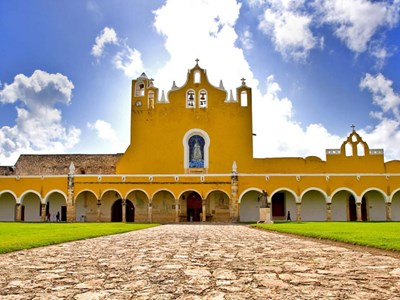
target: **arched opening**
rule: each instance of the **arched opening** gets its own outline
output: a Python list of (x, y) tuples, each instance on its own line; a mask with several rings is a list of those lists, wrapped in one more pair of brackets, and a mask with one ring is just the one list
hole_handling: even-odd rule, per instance
[(165, 190), (160, 190), (152, 196), (152, 221), (158, 223), (170, 223), (175, 221), (176, 210), (175, 203), (175, 198), (173, 194), (169, 191)]
[(188, 172), (192, 173), (202, 173), (208, 168), (210, 139), (208, 135), (204, 130), (198, 129), (192, 129), (187, 131), (182, 140), (184, 149), (184, 167)]
[(392, 221), (400, 221), (400, 191), (398, 191), (393, 194), (391, 204), (392, 217)]
[(365, 156), (365, 145), (362, 143), (358, 143), (357, 146), (357, 156)]
[[(122, 199), (117, 199), (113, 204), (111, 208), (111, 221), (114, 222), (122, 222)], [(130, 200), (127, 199), (126, 201), (125, 218), (126, 222), (134, 222), (135, 220), (135, 208), (133, 204)]]
[(98, 200), (96, 195), (93, 192), (89, 191), (84, 191), (80, 193), (77, 196), (75, 203), (75, 207), (76, 221), (81, 222), (95, 222), (97, 219)]
[(254, 222), (259, 221), (260, 217), (260, 195), (261, 191), (253, 190), (249, 190), (241, 197), (240, 202), (240, 221), (243, 222)]
[(242, 107), (247, 107), (248, 105), (248, 98), (247, 93), (246, 91), (242, 91), (240, 95), (240, 102)]
[(199, 72), (198, 70), (194, 72), (194, 82), (195, 84), (199, 84), (201, 81), (201, 77), (200, 70)]
[(197, 193), (195, 192), (191, 192), (187, 197), (187, 221), (190, 222), (197, 222), (201, 221), (202, 207), (202, 200), (201, 196)]
[(348, 157), (353, 156), (353, 151), (352, 144), (350, 143), (346, 143), (345, 148), (345, 155)]
[(24, 221), (37, 222), (41, 221), (41, 201), (39, 197), (36, 193), (30, 192), (26, 193), (22, 198), (21, 204), (22, 202), (21, 211), (21, 221)]
[[(365, 218), (363, 215), (363, 222), (364, 220), (373, 221), (386, 221), (386, 208), (385, 197), (382, 191), (376, 190), (369, 190), (364, 194), (365, 198), (363, 196), (363, 201), (365, 201), (364, 207), (365, 214)], [(363, 206), (362, 209), (363, 211)]]
[(138, 97), (144, 96), (145, 86), (143, 82), (140, 81), (136, 83), (135, 90), (135, 96)]
[(2, 194), (0, 194), (0, 221), (15, 221), (15, 214), (16, 200), (14, 196), (10, 193), (6, 192)]
[(229, 222), (230, 218), (230, 211), (229, 209), (230, 205), (230, 201), (229, 197), (225, 192), (216, 190), (211, 192), (207, 197), (206, 214), (206, 219), (216, 222)]
[(302, 196), (301, 205), (301, 216), (303, 221), (326, 221), (326, 200), (325, 196), (321, 191), (317, 190), (309, 190)]
[(133, 190), (125, 197), (128, 199), (133, 203), (135, 214), (134, 218), (135, 222), (142, 223), (149, 222), (149, 199), (148, 195), (144, 192), (140, 190)]
[(64, 223), (67, 219), (67, 208), (65, 196), (58, 192), (54, 192), (50, 194), (49, 194), (46, 199), (46, 219), (49, 221), (64, 221)]

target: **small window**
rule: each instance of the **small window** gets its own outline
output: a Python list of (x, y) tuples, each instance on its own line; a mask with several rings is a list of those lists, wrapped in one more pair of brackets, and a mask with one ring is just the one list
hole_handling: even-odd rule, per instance
[(152, 91), (151, 90), (148, 94), (148, 107), (152, 109), (154, 109), (154, 92)]
[(363, 143), (358, 143), (357, 146), (357, 155), (360, 156), (365, 156), (365, 147)]
[(189, 108), (195, 108), (195, 92), (193, 90), (189, 90), (188, 92), (187, 90), (186, 99), (186, 107)]
[(195, 84), (199, 84), (201, 80), (201, 76), (200, 71), (195, 71), (194, 74), (194, 82)]
[(349, 156), (353, 156), (353, 152), (352, 145), (351, 143), (346, 143), (345, 150), (345, 155), (349, 157)]
[(246, 107), (248, 106), (248, 102), (247, 93), (246, 91), (242, 91), (240, 97), (240, 102), (242, 107)]
[(199, 93), (199, 107), (202, 108), (207, 108), (207, 91), (205, 90), (201, 90)]

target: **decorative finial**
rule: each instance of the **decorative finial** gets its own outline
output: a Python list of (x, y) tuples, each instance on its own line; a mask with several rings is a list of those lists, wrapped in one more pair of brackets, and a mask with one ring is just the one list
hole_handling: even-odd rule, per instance
[(244, 81), (247, 79), (243, 78), (241, 79), (242, 83), (242, 86), (246, 86), (246, 82)]
[(176, 85), (175, 81), (174, 80), (173, 83), (171, 90), (179, 89), (178, 88)]
[(164, 90), (162, 90), (162, 94), (161, 97), (160, 102), (167, 102), (166, 99), (165, 95)]
[(355, 127), (355, 125), (351, 125), (352, 130), (354, 133), (355, 130), (356, 125)]
[(237, 174), (237, 165), (235, 160), (232, 165), (232, 172), (233, 174)]

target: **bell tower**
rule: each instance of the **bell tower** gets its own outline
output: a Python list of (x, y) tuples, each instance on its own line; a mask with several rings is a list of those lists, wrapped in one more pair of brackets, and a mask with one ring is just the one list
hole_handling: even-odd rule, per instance
[(155, 102), (158, 98), (158, 88), (154, 87), (153, 80), (151, 77), (150, 80), (144, 72), (138, 77), (138, 78), (132, 81), (132, 95), (131, 93), (132, 101), (132, 109), (149, 110), (154, 108)]

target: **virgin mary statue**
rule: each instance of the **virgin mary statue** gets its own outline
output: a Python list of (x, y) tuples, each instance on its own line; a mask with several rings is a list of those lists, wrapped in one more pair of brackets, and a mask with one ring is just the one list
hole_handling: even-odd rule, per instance
[(193, 148), (192, 159), (192, 160), (196, 161), (200, 161), (202, 160), (202, 156), (201, 147), (197, 139), (196, 140)]

